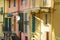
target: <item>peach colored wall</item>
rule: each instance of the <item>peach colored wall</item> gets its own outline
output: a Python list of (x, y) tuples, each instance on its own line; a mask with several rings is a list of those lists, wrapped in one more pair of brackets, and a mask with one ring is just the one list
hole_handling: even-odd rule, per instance
[(10, 9), (8, 6), (8, 13), (9, 13), (13, 12), (18, 11), (18, 0), (16, 0), (16, 7), (14, 7), (14, 0), (11, 0), (10, 5)]
[[(19, 13), (15, 11), (18, 11), (20, 9), (17, 7), (21, 5), (18, 4), (20, 0), (16, 0), (16, 7), (14, 7), (14, 0), (10, 0), (10, 9), (8, 5), (8, 7), (7, 9), (8, 9), (7, 13), (8, 13), (16, 12), (14, 13), (12, 14), (15, 16), (19, 15), (17, 14)], [(19, 38), (20, 37), (19, 33), (18, 22), (16, 19), (16, 34)], [(14, 26), (13, 24), (12, 31), (14, 31)], [(11, 17), (13, 18), (15, 17)], [(9, 1), (8, 0), (8, 2), (9, 2)], [(14, 20), (15, 19), (13, 19), (13, 20)], [(14, 24), (14, 21), (13, 22)]]

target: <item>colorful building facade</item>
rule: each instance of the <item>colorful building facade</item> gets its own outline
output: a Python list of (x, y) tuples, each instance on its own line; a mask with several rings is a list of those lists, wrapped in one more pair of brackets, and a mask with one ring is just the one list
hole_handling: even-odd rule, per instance
[[(6, 30), (4, 31), (8, 32), (9, 31), (11, 33), (13, 34), (11, 35), (16, 34), (19, 39), (22, 40), (55, 40), (54, 27), (55, 26), (54, 21), (54, 17), (56, 17), (52, 15), (55, 15), (53, 10), (54, 8), (54, 0), (6, 0), (5, 3), (5, 9), (6, 7), (5, 12), (5, 22)], [(57, 32), (56, 34), (58, 35)], [(49, 3), (48, 4), (48, 2), (49, 2)], [(2, 16), (2, 15), (1, 14), (1, 16)], [(3, 19), (2, 18), (2, 20), (3, 20)], [(55, 18), (55, 20), (56, 20), (56, 19)]]
[(60, 21), (59, 15), (60, 17), (60, 10), (59, 12), (60, 8), (60, 0), (56, 1), (58, 0), (55, 0), (54, 10), (55, 8), (55, 10), (53, 14), (53, 29), (55, 37), (55, 40), (60, 40), (59, 37), (60, 39), (60, 32), (59, 31), (60, 27), (60, 23), (59, 19)]
[[(29, 25), (30, 35), (29, 33), (30, 37), (30, 40), (55, 40), (55, 36), (53, 35), (54, 33), (54, 31), (52, 31), (53, 24), (52, 26), (53, 22), (51, 21), (53, 20), (53, 16), (51, 15), (53, 15), (54, 1), (55, 0), (26, 0), (28, 1), (24, 0), (20, 3), (22, 3), (21, 8), (20, 12), (21, 11), (24, 13), (28, 13), (29, 15)], [(49, 3), (48, 4), (48, 2), (49, 2)]]
[(3, 22), (4, 18), (3, 20), (4, 16), (3, 16), (5, 12), (4, 11), (4, 3), (5, 5), (4, 0), (0, 0), (0, 39), (3, 39), (4, 35), (3, 32), (3, 28), (4, 20)]
[[(20, 38), (19, 26), (17, 17), (19, 13), (20, 5), (19, 6), (20, 0), (6, 0), (6, 4), (7, 2), (6, 6), (7, 12), (6, 10), (5, 17), (5, 31), (7, 34), (11, 34), (12, 39), (14, 40), (14, 39), (19, 40)], [(18, 39), (16, 39), (16, 38), (17, 38)]]

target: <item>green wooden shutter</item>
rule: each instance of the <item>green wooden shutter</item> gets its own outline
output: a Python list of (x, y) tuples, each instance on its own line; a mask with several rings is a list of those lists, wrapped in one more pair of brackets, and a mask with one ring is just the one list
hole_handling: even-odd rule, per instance
[(5, 22), (4, 20), (5, 24), (4, 31), (8, 31), (8, 18), (5, 18)]
[(32, 17), (32, 32), (35, 32), (35, 14), (33, 14)]
[(10, 17), (9, 19), (9, 31), (11, 31), (11, 26), (12, 22), (10, 21), (12, 21)]
[(19, 23), (19, 31), (23, 32), (23, 13), (19, 13), (20, 18)]

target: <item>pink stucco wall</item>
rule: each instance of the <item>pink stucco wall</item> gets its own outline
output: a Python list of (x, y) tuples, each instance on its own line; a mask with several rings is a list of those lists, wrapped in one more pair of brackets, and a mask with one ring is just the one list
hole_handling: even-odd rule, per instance
[[(14, 16), (17, 16), (18, 14), (17, 10), (18, 12), (20, 8), (19, 9), (20, 5), (17, 3), (20, 3), (20, 0), (16, 0), (16, 7), (14, 7), (14, 0), (10, 0), (10, 9), (8, 5), (7, 10), (8, 10), (7, 13), (9, 13), (13, 14), (12, 20), (13, 19), (14, 20)], [(18, 37), (20, 37), (18, 24), (18, 21), (16, 19), (16, 31), (15, 32)], [(12, 31), (14, 31), (14, 25), (13, 23)], [(14, 23), (14, 21), (12, 22)], [(9, 0), (8, 1), (9, 3)]]
[[(18, 11), (21, 11), (25, 9), (28, 9), (29, 7), (29, 0), (27, 0), (25, 3), (24, 1), (22, 6), (20, 3), (22, 2), (20, 0), (16, 0), (16, 7), (14, 7), (14, 0), (11, 0), (10, 3), (10, 9), (8, 5), (7, 9), (8, 9), (7, 13), (9, 13), (13, 14), (13, 18), (12, 16), (13, 20), (14, 23), (14, 16), (17, 16), (18, 14), (17, 10)], [(20, 38), (19, 28), (17, 19), (16, 21), (16, 32), (15, 30), (16, 35)], [(21, 36), (22, 40), (26, 40), (25, 39), (26, 34), (23, 32), (22, 31)], [(13, 23), (12, 30), (13, 32), (14, 30), (14, 25)]]
[(21, 36), (22, 40), (25, 40), (25, 34), (22, 32)]

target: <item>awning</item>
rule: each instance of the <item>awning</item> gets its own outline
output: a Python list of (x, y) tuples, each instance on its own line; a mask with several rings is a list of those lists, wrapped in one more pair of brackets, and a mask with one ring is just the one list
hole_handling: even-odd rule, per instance
[(14, 15), (12, 14), (5, 14), (5, 18), (12, 17)]
[(8, 17), (14, 16), (11, 14), (7, 14)]

